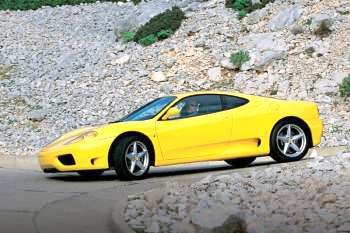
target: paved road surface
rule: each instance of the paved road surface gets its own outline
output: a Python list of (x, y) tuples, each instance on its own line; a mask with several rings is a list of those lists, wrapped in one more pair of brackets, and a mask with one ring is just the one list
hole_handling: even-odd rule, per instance
[(54, 174), (44, 174), (39, 170), (34, 169), (0, 168), (0, 233), (31, 233), (35, 232), (54, 233), (74, 233), (78, 232), (95, 233), (115, 232), (116, 229), (111, 216), (113, 208), (117, 208), (117, 212), (122, 219), (127, 196), (163, 186), (168, 181), (177, 181), (181, 183), (191, 183), (203, 178), (209, 174), (214, 175), (223, 174), (235, 171), (243, 172), (253, 169), (259, 169), (268, 166), (280, 166), (268, 158), (259, 158), (254, 164), (247, 168), (241, 169), (234, 169), (228, 166), (223, 162), (214, 162), (157, 168), (151, 169), (149, 177), (143, 180), (126, 182), (118, 180), (113, 171), (109, 171), (96, 180), (86, 180), (74, 173)]

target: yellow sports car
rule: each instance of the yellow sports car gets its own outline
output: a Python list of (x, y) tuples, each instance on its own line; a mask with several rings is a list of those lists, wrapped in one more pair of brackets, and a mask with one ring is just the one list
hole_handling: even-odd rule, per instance
[(239, 93), (215, 92), (205, 91), (160, 97), (135, 110), (118, 121), (99, 126), (78, 129), (65, 134), (41, 150), (39, 154), (39, 162), (44, 172), (70, 172), (75, 171), (82, 175), (88, 177), (101, 175), (103, 171), (114, 168), (119, 176), (124, 179), (137, 179), (145, 176), (151, 166), (158, 166), (215, 160), (225, 160), (229, 165), (241, 167), (248, 165), (254, 161), (256, 157), (269, 155), (278, 162), (294, 161), (299, 160), (307, 153), (308, 149), (320, 143), (323, 127), (316, 104), (312, 102), (300, 101), (289, 101), (243, 94)]

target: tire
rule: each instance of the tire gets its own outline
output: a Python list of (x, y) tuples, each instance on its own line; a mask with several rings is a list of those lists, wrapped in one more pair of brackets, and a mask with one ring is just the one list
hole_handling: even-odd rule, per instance
[[(113, 157), (114, 168), (120, 179), (126, 180), (130, 180), (141, 179), (145, 177), (150, 167), (151, 155), (151, 150), (150, 145), (142, 138), (138, 136), (129, 136), (121, 139), (117, 144), (114, 150)], [(136, 155), (135, 152), (135, 142), (136, 144)]]
[(225, 162), (234, 167), (240, 168), (245, 167), (249, 165), (254, 161), (255, 161), (256, 157), (249, 157), (245, 158), (241, 158), (235, 159), (225, 160)]
[(87, 170), (85, 171), (78, 171), (77, 173), (81, 176), (85, 178), (97, 178), (101, 176), (103, 174), (104, 170)]
[(276, 124), (272, 132), (270, 139), (270, 155), (275, 161), (280, 162), (288, 162), (297, 161), (303, 158), (307, 153), (309, 149), (311, 139), (309, 134), (305, 126), (299, 122), (295, 120), (286, 120), (280, 122)]

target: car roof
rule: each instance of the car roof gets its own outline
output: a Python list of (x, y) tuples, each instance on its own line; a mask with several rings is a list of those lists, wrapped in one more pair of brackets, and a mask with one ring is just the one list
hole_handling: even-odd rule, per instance
[(174, 94), (177, 98), (181, 98), (196, 95), (211, 94), (226, 95), (230, 95), (239, 97), (248, 99), (257, 98), (259, 97), (251, 95), (250, 95), (237, 92), (233, 91), (232, 92), (220, 91), (193, 91), (195, 92), (190, 92)]

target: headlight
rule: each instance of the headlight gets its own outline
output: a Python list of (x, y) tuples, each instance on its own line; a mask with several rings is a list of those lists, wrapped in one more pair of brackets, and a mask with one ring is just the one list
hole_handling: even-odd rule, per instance
[(68, 145), (79, 142), (80, 141), (88, 138), (92, 138), (97, 136), (97, 132), (95, 131), (89, 131), (85, 132), (77, 136), (75, 136), (71, 138), (70, 138), (64, 142), (64, 145)]

